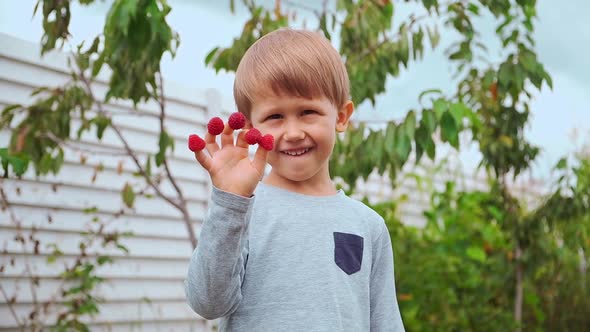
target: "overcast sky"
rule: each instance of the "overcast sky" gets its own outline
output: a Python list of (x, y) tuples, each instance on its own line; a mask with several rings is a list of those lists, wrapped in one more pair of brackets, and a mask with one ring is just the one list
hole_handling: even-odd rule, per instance
[[(546, 88), (537, 95), (532, 105), (532, 119), (526, 135), (533, 143), (542, 147), (543, 151), (533, 168), (536, 179), (547, 177), (551, 166), (562, 156), (590, 140), (590, 67), (587, 55), (590, 50), (590, 22), (587, 17), (590, 10), (590, 0), (569, 0), (565, 1), (538, 1), (538, 18), (535, 24), (538, 56), (553, 78), (554, 86), (553, 92)], [(163, 70), (166, 78), (188, 87), (201, 89), (216, 88), (228, 99), (232, 96), (233, 73), (217, 73), (203, 65), (205, 56), (215, 46), (229, 46), (233, 38), (239, 35), (247, 16), (243, 9), (233, 16), (229, 12), (229, 0), (168, 0), (173, 9), (168, 21), (181, 37), (181, 44), (175, 59), (164, 59)], [(375, 108), (368, 104), (358, 105), (355, 117), (359, 119), (395, 119), (403, 116), (408, 109), (418, 107), (417, 95), (426, 88), (451, 89), (450, 70), (441, 48), (435, 52), (426, 52), (423, 62), (413, 64), (399, 77), (388, 81), (387, 93), (378, 97)], [(0, 0), (0, 31), (38, 44), (42, 33), (40, 16), (31, 17), (36, 0)], [(111, 1), (98, 1), (95, 5), (88, 7), (74, 5), (71, 26), (74, 44), (86, 39), (90, 39), (100, 32)], [(477, 29), (481, 29), (484, 36), (493, 37), (493, 22), (487, 17), (475, 22)], [(468, 169), (479, 160), (474, 146), (463, 152), (463, 159)], [(402, 18), (410, 9), (401, 6), (396, 9), (396, 18)], [(310, 0), (292, 0), (297, 3), (314, 6), (322, 2)], [(443, 43), (451, 42), (452, 36), (443, 32)], [(572, 137), (575, 128), (578, 133), (576, 142)]]

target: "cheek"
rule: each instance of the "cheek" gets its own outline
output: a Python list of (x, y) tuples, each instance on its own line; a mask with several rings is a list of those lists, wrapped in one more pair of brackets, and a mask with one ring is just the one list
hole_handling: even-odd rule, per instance
[(275, 140), (278, 138), (279, 131), (276, 130), (278, 129), (271, 127), (273, 126), (267, 126), (261, 125), (263, 126), (256, 127), (261, 131), (262, 135), (266, 135), (269, 134), (273, 136), (274, 136)]
[(253, 122), (252, 125), (255, 128), (259, 130), (260, 130), (263, 135), (268, 134), (270, 134), (272, 130), (270, 126), (266, 123), (257, 123)]

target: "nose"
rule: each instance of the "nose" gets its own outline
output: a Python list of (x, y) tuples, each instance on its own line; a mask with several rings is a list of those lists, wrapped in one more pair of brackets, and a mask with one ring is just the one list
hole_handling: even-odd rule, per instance
[(286, 124), (285, 123), (285, 127), (283, 136), (284, 140), (289, 141), (296, 141), (301, 140), (305, 138), (305, 132), (302, 127), (295, 122), (296, 121), (292, 121)]

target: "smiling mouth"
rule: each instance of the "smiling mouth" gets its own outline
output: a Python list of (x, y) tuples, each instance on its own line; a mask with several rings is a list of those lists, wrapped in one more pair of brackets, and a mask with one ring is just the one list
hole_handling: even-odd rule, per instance
[(294, 157), (298, 157), (303, 155), (312, 150), (312, 148), (305, 148), (303, 149), (293, 150), (285, 151), (281, 151), (281, 153), (286, 155)]

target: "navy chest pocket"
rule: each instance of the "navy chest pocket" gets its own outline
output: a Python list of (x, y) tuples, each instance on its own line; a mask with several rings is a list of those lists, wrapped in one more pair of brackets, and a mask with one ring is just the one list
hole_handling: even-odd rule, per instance
[(363, 249), (363, 237), (353, 234), (334, 232), (334, 242), (335, 246), (334, 253), (335, 264), (346, 273), (350, 275), (360, 270), (362, 265)]

